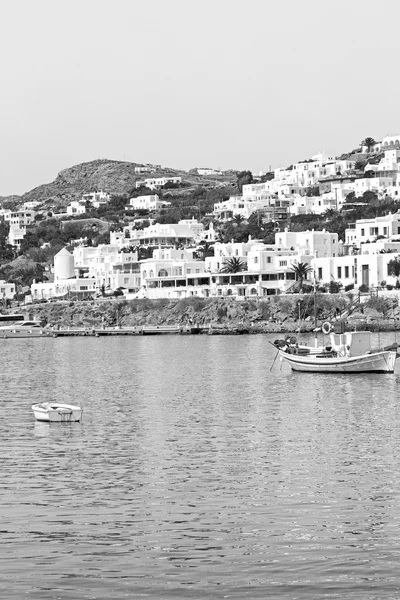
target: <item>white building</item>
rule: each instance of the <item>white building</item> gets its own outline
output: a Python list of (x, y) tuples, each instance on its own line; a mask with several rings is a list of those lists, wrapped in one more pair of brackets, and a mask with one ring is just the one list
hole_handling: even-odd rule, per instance
[(33, 223), (36, 215), (36, 212), (32, 210), (26, 210), (22, 209), (17, 211), (3, 210), (3, 217), (5, 221), (9, 223), (10, 227), (14, 225), (21, 227), (22, 226), (27, 226)]
[(337, 203), (335, 198), (328, 195), (324, 195), (320, 196), (293, 196), (289, 209), (288, 209), (291, 215), (313, 214), (322, 214), (330, 209), (337, 210)]
[(66, 212), (68, 216), (74, 216), (84, 214), (86, 211), (85, 204), (79, 201), (72, 201), (67, 207)]
[(93, 207), (98, 208), (102, 205), (106, 204), (111, 200), (111, 196), (102, 190), (99, 192), (92, 192), (83, 194), (82, 199), (82, 203), (89, 202)]
[(353, 283), (357, 287), (364, 285), (369, 288), (374, 287), (379, 287), (383, 281), (394, 281), (388, 274), (388, 263), (395, 258), (399, 258), (399, 253), (385, 253), (383, 254), (367, 254), (343, 256), (336, 258), (315, 258), (312, 262), (317, 278), (321, 282), (328, 283), (333, 280), (340, 282), (345, 286)]
[(92, 278), (76, 276), (75, 269), (74, 256), (64, 248), (54, 257), (54, 282), (42, 282), (38, 283), (34, 282), (31, 287), (31, 295), (33, 300), (38, 299), (45, 299), (67, 297), (82, 298), (89, 297), (95, 293), (96, 289), (96, 281)]
[(143, 210), (152, 211), (161, 209), (164, 205), (171, 204), (167, 202), (160, 201), (159, 195), (155, 194), (153, 195), (149, 195), (139, 196), (135, 198), (131, 198), (129, 202), (131, 208), (135, 210)]
[(345, 230), (345, 244), (354, 245), (358, 247), (367, 242), (374, 242), (379, 235), (389, 239), (394, 236), (400, 238), (400, 210), (395, 214), (390, 213), (384, 216), (371, 219), (362, 219), (358, 220), (350, 227)]
[(16, 292), (16, 288), (14, 283), (8, 283), (4, 280), (0, 280), (0, 301), (5, 299), (9, 300), (13, 299)]
[(140, 268), (137, 252), (121, 252), (121, 250), (117, 245), (105, 244), (94, 247), (89, 247), (81, 246), (74, 249), (75, 268), (89, 277), (95, 280), (97, 289), (100, 289), (103, 285), (112, 290), (123, 287), (129, 291), (137, 291), (141, 285), (140, 276)]
[(134, 167), (135, 174), (149, 173), (155, 170), (155, 168), (151, 165), (139, 165)]
[(32, 210), (19, 210), (17, 211), (3, 210), (2, 213), (4, 220), (8, 223), (10, 228), (8, 238), (8, 243), (15, 247), (19, 248), (25, 236), (28, 226), (34, 223), (36, 212)]
[(233, 258), (235, 258), (247, 265), (247, 256), (252, 246), (260, 242), (250, 240), (246, 243), (236, 242), (226, 243), (216, 242), (214, 245), (214, 256), (206, 257), (205, 262), (206, 270), (215, 273), (219, 272), (224, 266), (226, 262)]
[(277, 247), (286, 248), (291, 248), (299, 254), (303, 256), (318, 257), (337, 257), (341, 252), (341, 246), (338, 239), (338, 234), (328, 232), (324, 230), (320, 231), (315, 230), (299, 232), (290, 232), (287, 230), (275, 233), (275, 243)]
[(378, 195), (381, 193), (386, 193), (390, 195), (393, 187), (393, 177), (373, 177), (369, 178), (365, 178), (355, 179), (353, 186), (356, 197), (361, 196), (366, 192), (369, 191), (377, 193)]
[(189, 220), (182, 220), (175, 224), (163, 224), (157, 223), (140, 230), (134, 229), (135, 225), (131, 224), (125, 227), (120, 231), (110, 232), (110, 243), (118, 246), (119, 248), (139, 245), (156, 246), (174, 246), (178, 245), (187, 246), (200, 239), (204, 229), (203, 224), (194, 219)]
[(197, 171), (198, 175), (204, 176), (213, 175), (222, 175), (222, 171), (208, 168), (197, 168)]
[(41, 203), (38, 201), (28, 201), (23, 204), (21, 210), (24, 211), (31, 211), (37, 208)]
[(152, 190), (159, 189), (166, 185), (168, 183), (172, 183), (178, 185), (182, 183), (182, 177), (171, 176), (171, 177), (148, 178), (141, 181), (136, 181), (136, 188), (144, 186)]

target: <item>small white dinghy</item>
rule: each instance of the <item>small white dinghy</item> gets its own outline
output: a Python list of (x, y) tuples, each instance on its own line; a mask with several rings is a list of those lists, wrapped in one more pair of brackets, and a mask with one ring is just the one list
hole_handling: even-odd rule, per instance
[(54, 402), (44, 402), (44, 403), (32, 405), (32, 409), (34, 413), (35, 417), (38, 421), (55, 422), (77, 422), (82, 420), (82, 407)]

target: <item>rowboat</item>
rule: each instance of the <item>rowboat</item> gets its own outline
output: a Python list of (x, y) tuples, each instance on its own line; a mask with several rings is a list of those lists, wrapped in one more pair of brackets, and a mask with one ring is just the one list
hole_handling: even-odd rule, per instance
[(341, 334), (330, 333), (330, 339), (331, 343), (329, 347), (318, 353), (312, 353), (294, 346), (274, 343), (277, 347), (281, 361), (288, 363), (293, 371), (304, 372), (335, 373), (394, 373), (395, 364), (398, 357), (397, 344), (380, 348), (373, 348), (371, 342), (371, 331), (359, 331), (357, 332), (345, 332)]
[(34, 413), (35, 417), (38, 421), (55, 422), (74, 422), (81, 421), (82, 417), (82, 407), (71, 405), (52, 402), (42, 402), (44, 403), (32, 405), (32, 409)]

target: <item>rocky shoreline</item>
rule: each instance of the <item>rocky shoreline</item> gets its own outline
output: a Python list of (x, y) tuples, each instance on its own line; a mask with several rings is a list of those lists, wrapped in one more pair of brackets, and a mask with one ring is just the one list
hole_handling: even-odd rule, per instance
[[(196, 328), (201, 332), (219, 334), (293, 333), (300, 331), (305, 334), (314, 330), (314, 318), (309, 314), (300, 321), (293, 316), (296, 312), (296, 300), (286, 298), (269, 302), (258, 300), (238, 301), (234, 299), (205, 299), (193, 297), (181, 300), (151, 300), (101, 299), (90, 301), (64, 301), (25, 305), (2, 311), (5, 313), (22, 313), (26, 319), (40, 320), (42, 324), (56, 328), (130, 327), (153, 326), (175, 326)], [(346, 319), (347, 328), (368, 329), (374, 331), (392, 331), (400, 329), (399, 313), (388, 316), (363, 308), (361, 312), (355, 312)]]

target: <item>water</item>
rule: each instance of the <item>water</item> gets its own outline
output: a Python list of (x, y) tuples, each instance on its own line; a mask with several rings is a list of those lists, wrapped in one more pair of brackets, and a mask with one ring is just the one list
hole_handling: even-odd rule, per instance
[[(1, 467), (0, 490), (0, 595), (1, 599), (120, 599), (124, 598), (241, 599), (400, 598), (400, 547), (397, 539), (400, 523), (400, 410), (398, 400), (398, 375), (329, 375), (295, 374), (277, 361), (270, 372), (275, 350), (268, 342), (278, 336), (187, 336), (8, 340), (0, 345), (2, 376), (0, 411)], [(35, 422), (30, 407), (33, 402), (55, 400), (84, 404), (84, 424), (48, 424)]]

